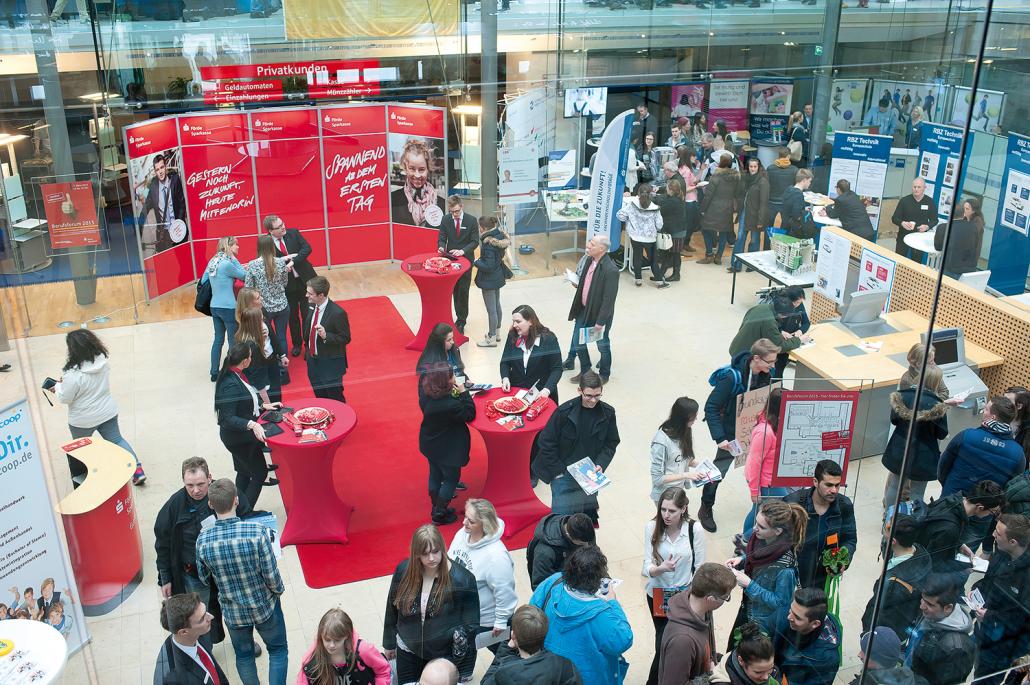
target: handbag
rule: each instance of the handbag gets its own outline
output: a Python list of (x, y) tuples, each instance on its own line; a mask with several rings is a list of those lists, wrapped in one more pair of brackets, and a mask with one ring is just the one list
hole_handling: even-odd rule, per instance
[(210, 279), (202, 277), (198, 282), (197, 287), (197, 291), (194, 306), (195, 310), (207, 316), (211, 316), (211, 304), (213, 293)]
[(670, 233), (659, 232), (657, 235), (656, 242), (657, 249), (664, 251), (668, 251), (672, 249), (673, 245), (673, 240)]
[(788, 143), (789, 157), (790, 161), (800, 161), (802, 157), (803, 149), (802, 143), (799, 141), (793, 140)]

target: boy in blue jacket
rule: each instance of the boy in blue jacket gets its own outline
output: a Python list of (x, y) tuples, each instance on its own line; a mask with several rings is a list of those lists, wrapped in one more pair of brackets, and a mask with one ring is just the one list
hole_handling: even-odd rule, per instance
[(828, 613), (827, 599), (823, 590), (815, 588), (802, 588), (795, 591), (790, 608), (780, 616), (773, 640), (776, 654), (775, 661), (786, 681), (792, 685), (832, 685), (840, 665), (840, 643), (843, 635), (840, 621), (833, 615)]

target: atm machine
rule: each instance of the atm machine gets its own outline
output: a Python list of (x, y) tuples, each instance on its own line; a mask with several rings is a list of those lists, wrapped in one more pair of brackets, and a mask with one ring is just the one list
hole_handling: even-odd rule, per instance
[[(935, 362), (944, 373), (944, 381), (952, 397), (968, 392), (963, 402), (947, 413), (949, 433), (943, 448), (952, 437), (965, 428), (976, 427), (982, 424), (982, 414), (988, 398), (988, 389), (974, 369), (967, 365), (964, 348), (964, 333), (962, 328), (946, 328), (932, 331), (932, 342)], [(922, 333), (921, 340), (926, 345), (926, 334)]]

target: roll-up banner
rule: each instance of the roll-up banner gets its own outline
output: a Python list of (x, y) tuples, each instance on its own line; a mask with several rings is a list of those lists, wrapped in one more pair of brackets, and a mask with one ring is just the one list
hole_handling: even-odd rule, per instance
[(417, 105), (389, 105), (387, 126), (390, 167), (390, 194), (394, 258), (403, 259), (417, 253), (436, 251), (438, 230), (446, 210), (447, 185), (446, 176), (446, 132), (443, 109)]
[(777, 138), (785, 143), (791, 133), (786, 129), (791, 110), (794, 83), (792, 79), (780, 78), (763, 78), (750, 81), (749, 111), (750, 115), (749, 128), (753, 138), (767, 140)]
[(837, 131), (834, 136), (833, 155), (829, 183), (830, 197), (836, 197), (835, 186), (838, 180), (844, 179), (850, 182), (851, 190), (862, 199), (874, 230), (874, 242), (878, 231), (878, 225), (891, 146), (892, 136)]
[(834, 79), (831, 84), (830, 109), (828, 116), (828, 131), (845, 131), (861, 126), (864, 115), (864, 107), (869, 81), (868, 79)]
[(925, 122), (921, 124), (918, 168), (916, 173), (926, 181), (926, 194), (933, 198), (937, 204), (939, 222), (946, 222), (950, 216), (955, 192), (959, 182), (958, 174), (959, 158), (963, 133), (962, 129), (947, 125)]
[(587, 236), (606, 235), (611, 239), (610, 251), (618, 249), (621, 239), (621, 223), (616, 214), (622, 203), (625, 186), (626, 165), (632, 127), (633, 110), (628, 110), (615, 117), (605, 130), (599, 143), (594, 163), (590, 186), (589, 214), (587, 220)]
[(1030, 138), (1012, 133), (1009, 137), (1004, 178), (992, 240), (988, 266), (991, 271), (989, 286), (1007, 295), (1023, 294), (1030, 264), (1030, 238), (1027, 233), (1030, 226)]
[(747, 130), (749, 125), (749, 88), (750, 82), (746, 80), (728, 80), (724, 81), (712, 81), (709, 86), (708, 121), (709, 130), (713, 130), (716, 121), (722, 120), (730, 132)]

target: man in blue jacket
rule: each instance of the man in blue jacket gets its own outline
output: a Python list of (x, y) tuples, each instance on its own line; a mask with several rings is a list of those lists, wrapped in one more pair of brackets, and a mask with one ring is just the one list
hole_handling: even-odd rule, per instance
[(797, 503), (805, 509), (808, 515), (808, 522), (805, 539), (798, 553), (798, 576), (801, 587), (824, 588), (828, 572), (822, 561), (825, 551), (836, 548), (847, 549), (850, 559), (854, 561), (857, 542), (857, 529), (852, 501), (840, 492), (843, 473), (839, 463), (826, 459), (818, 461), (814, 472), (813, 487), (792, 492), (784, 500), (789, 503)]
[(792, 685), (832, 685), (840, 665), (840, 644), (842, 637), (842, 629), (839, 619), (828, 612), (827, 599), (823, 590), (816, 588), (802, 588), (795, 591), (790, 608), (781, 615), (773, 639), (776, 657), (775, 661), (786, 681)]
[[(713, 463), (725, 477), (734, 459), (728, 448), (735, 437), (737, 409), (737, 398), (747, 391), (770, 385), (770, 373), (775, 366), (780, 348), (768, 339), (762, 338), (752, 344), (750, 350), (735, 354), (729, 366), (718, 369), (710, 376), (709, 383), (714, 387), (705, 403), (704, 420), (707, 424), (712, 438), (717, 445), (718, 450)], [(698, 520), (706, 531), (714, 533), (717, 528), (712, 514), (719, 482), (705, 484), (702, 495), (702, 503), (698, 513)]]

